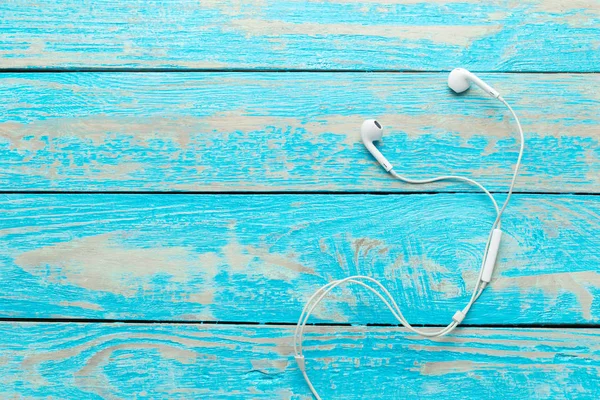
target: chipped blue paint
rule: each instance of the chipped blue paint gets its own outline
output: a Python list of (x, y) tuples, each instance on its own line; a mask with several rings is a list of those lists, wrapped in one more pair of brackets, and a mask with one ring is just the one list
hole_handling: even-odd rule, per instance
[(162, 0), (149, 3), (139, 0), (123, 2), (80, 0), (44, 0), (33, 3), (21, 0), (1, 3), (0, 7), (3, 23), (0, 32), (0, 68), (129, 68), (296, 69), (420, 70), (425, 71), (448, 70), (459, 65), (480, 71), (599, 71), (600, 12), (594, 0), (567, 3), (556, 0), (533, 0), (519, 3), (500, 1), (488, 2), (452, 1), (404, 3), (380, 2), (265, 1), (258, 4), (233, 3), (224, 0), (207, 2)]
[[(215, 191), (215, 195), (131, 194), (3, 194), (0, 198), (0, 317), (294, 323), (302, 304), (315, 288), (331, 279), (364, 272), (390, 285), (411, 323), (443, 324), (467, 300), (491, 218), (484, 196), (466, 193), (416, 194), (399, 196), (286, 194), (230, 195), (219, 192), (277, 191), (392, 192), (417, 189), (389, 180), (360, 144), (356, 129), (365, 117), (379, 117), (388, 132), (382, 149), (399, 170), (416, 176), (455, 173), (475, 177), (494, 191), (505, 192), (516, 155), (514, 125), (503, 108), (476, 90), (457, 98), (445, 88), (445, 71), (459, 65), (479, 72), (499, 89), (521, 115), (528, 143), (517, 191), (563, 194), (516, 194), (506, 214), (502, 247), (494, 280), (468, 316), (467, 324), (597, 324), (600, 319), (600, 236), (598, 191), (600, 187), (599, 75), (572, 72), (599, 72), (600, 14), (596, 0), (507, 2), (433, 1), (427, 2), (353, 1), (196, 1), (18, 0), (0, 3), (0, 70), (89, 69), (207, 69), (203, 72), (163, 73), (5, 73), (0, 76), (0, 187), (5, 191)], [(291, 326), (186, 324), (0, 323), (0, 398), (219, 398), (310, 399), (309, 392), (291, 358)], [(457, 329), (450, 338), (432, 342), (395, 328), (321, 327), (305, 341), (309, 370), (324, 398), (525, 398), (598, 399), (598, 329)], [(315, 313), (314, 322), (394, 322), (372, 297), (357, 290), (344, 290)], [(331, 73), (332, 69), (362, 71), (428, 71), (436, 73)], [(471, 191), (462, 186), (424, 188), (436, 192)], [(301, 69), (322, 72), (285, 74), (256, 71)], [(494, 74), (489, 72), (542, 72), (533, 74)], [(214, 72), (244, 69), (254, 73)]]
[[(446, 86), (446, 74), (439, 74), (223, 73), (84, 73), (80, 74), (4, 74), (0, 79), (0, 96), (11, 100), (0, 104), (0, 156), (7, 166), (0, 177), (0, 185), (4, 190), (187, 191), (357, 191), (476, 190), (463, 185), (418, 187), (404, 185), (385, 174), (361, 145), (358, 130), (363, 118), (377, 117), (387, 130), (382, 149), (398, 171), (415, 176), (428, 176), (453, 173), (475, 177), (492, 190), (506, 191), (516, 157), (515, 127), (504, 108), (476, 89), (463, 96), (454, 96)], [(522, 119), (528, 144), (517, 187), (518, 191), (591, 193), (600, 190), (599, 91), (589, 90), (600, 83), (597, 75), (547, 75), (483, 74), (514, 106)]]
[[(0, 204), (5, 216), (0, 220), (2, 239), (0, 282), (6, 295), (0, 300), (1, 316), (27, 318), (37, 317), (278, 322), (295, 322), (304, 301), (318, 286), (335, 279), (359, 273), (374, 276), (389, 285), (411, 322), (443, 324), (468, 301), (493, 215), (484, 195), (452, 194), (396, 196), (342, 195), (116, 195), (6, 195)], [(597, 323), (600, 317), (600, 282), (597, 270), (600, 229), (596, 216), (600, 211), (596, 196), (515, 195), (503, 225), (505, 233), (495, 279), (465, 321), (470, 324)], [(356, 289), (344, 291), (325, 308), (317, 311), (315, 322), (393, 323), (391, 315), (370, 296)]]
[[(292, 327), (239, 325), (235, 326), (202, 325), (198, 326), (143, 324), (1, 323), (0, 358), (4, 363), (0, 373), (0, 397), (98, 399), (102, 398), (237, 399), (312, 399), (291, 356)], [(309, 333), (306, 344), (307, 365), (316, 386), (325, 399), (382, 399), (417, 398), (421, 399), (458, 398), (480, 398), (484, 389), (486, 398), (560, 398), (597, 399), (600, 393), (597, 381), (599, 352), (598, 348), (599, 334), (597, 330), (577, 329), (459, 329), (449, 338), (435, 341), (416, 337), (396, 328), (357, 328), (321, 327), (319, 334)]]

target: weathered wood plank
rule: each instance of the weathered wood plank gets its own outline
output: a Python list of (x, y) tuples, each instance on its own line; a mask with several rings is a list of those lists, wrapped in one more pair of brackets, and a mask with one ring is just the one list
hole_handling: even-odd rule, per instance
[[(476, 177), (492, 190), (506, 191), (516, 157), (515, 126), (504, 107), (476, 90), (457, 98), (446, 86), (447, 74), (371, 74), (299, 73), (295, 74), (167, 73), (128, 74), (108, 73), (77, 73), (73, 74), (3, 74), (0, 83), (0, 151), (3, 163), (0, 186), (3, 190), (192, 191), (363, 191), (476, 190), (464, 185), (428, 187), (405, 185), (388, 177), (360, 144), (359, 128), (363, 118), (378, 117), (388, 130), (382, 150), (401, 172), (418, 177), (452, 173)], [(513, 105), (521, 117), (528, 141), (518, 190), (544, 192), (600, 192), (600, 75), (538, 74), (485, 74)]]
[[(53, 398), (70, 399), (93, 398), (159, 398), (182, 399), (199, 398), (312, 399), (292, 358), (292, 326), (227, 326), (209, 325), (0, 323), (0, 397), (5, 398)], [(316, 386), (325, 399), (478, 398), (494, 399), (517, 398), (540, 399), (597, 399), (600, 395), (600, 331), (591, 329), (459, 329), (453, 336), (440, 340), (423, 339), (398, 328), (333, 327), (313, 328), (306, 342), (307, 365)]]
[[(405, 195), (396, 196), (360, 195), (4, 195), (0, 202), (0, 317), (93, 318), (159, 320), (191, 320), (295, 322), (305, 301), (317, 287), (329, 281), (359, 273), (373, 276), (385, 282), (397, 298), (407, 318), (414, 323), (444, 324), (467, 301), (478, 270), (486, 237), (493, 215), (484, 195), (469, 194)], [(600, 254), (600, 200), (598, 196), (516, 195), (505, 216), (503, 242), (493, 283), (467, 317), (467, 324), (508, 324), (587, 323), (600, 321)], [(314, 321), (331, 322), (394, 323), (390, 313), (369, 294), (355, 287), (339, 291), (327, 305), (316, 310)]]
[(559, 0), (531, 0), (516, 2), (497, 0), (487, 2), (446, 0), (428, 1), (385, 0), (291, 1), (274, 0), (255, 2), (168, 0), (154, 1), (42, 0), (34, 2), (15, 0), (0, 3), (0, 68), (185, 68), (312, 69), (409, 70), (448, 70), (460, 64), (475, 70), (520, 71), (600, 71), (600, 9), (596, 0), (563, 1)]

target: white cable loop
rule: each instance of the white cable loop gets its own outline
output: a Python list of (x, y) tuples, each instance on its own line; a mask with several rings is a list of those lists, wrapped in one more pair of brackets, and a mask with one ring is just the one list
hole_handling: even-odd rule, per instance
[[(322, 400), (310, 380), (306, 371), (303, 349), (304, 331), (308, 320), (313, 311), (328, 294), (337, 287), (347, 283), (352, 283), (361, 286), (369, 291), (382, 301), (399, 323), (410, 331), (425, 337), (440, 337), (450, 333), (460, 324), (454, 319), (445, 327), (437, 331), (430, 332), (415, 328), (404, 317), (398, 305), (391, 294), (380, 282), (373, 278), (365, 276), (358, 275), (330, 282), (320, 288), (309, 298), (300, 315), (294, 334), (294, 353), (303, 376), (311, 392), (317, 400)], [(424, 184), (448, 180), (455, 180), (465, 182), (476, 186), (484, 192), (492, 203), (496, 212), (496, 217), (492, 225), (484, 251), (478, 278), (470, 299), (466, 306), (454, 315), (459, 315), (461, 321), (481, 294), (487, 285), (487, 282), (481, 280), (494, 229), (500, 228), (502, 215), (505, 210), (512, 195), (524, 151), (524, 134), (519, 120), (513, 109), (502, 97), (497, 97), (509, 110), (516, 122), (520, 138), (520, 148), (507, 196), (501, 208), (499, 208), (496, 201), (490, 192), (476, 181), (465, 177), (450, 175), (418, 180), (404, 177), (396, 173), (393, 169), (389, 170), (390, 174), (403, 182), (411, 184)], [(363, 281), (373, 283), (376, 287), (371, 286)]]

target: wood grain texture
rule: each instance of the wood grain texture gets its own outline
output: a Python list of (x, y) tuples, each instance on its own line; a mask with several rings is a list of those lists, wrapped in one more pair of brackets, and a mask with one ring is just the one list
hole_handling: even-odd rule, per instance
[[(168, 398), (173, 399), (311, 399), (292, 356), (292, 326), (246, 326), (133, 324), (73, 324), (1, 323), (0, 328), (0, 394), (3, 398), (120, 399)], [(460, 398), (597, 399), (600, 394), (600, 331), (590, 329), (461, 329), (448, 338), (433, 340), (421, 338), (397, 328), (321, 327), (311, 329), (306, 342), (307, 365), (314, 383), (325, 399), (418, 399)]]
[[(282, 192), (268, 195), (104, 194), (0, 194), (0, 318), (18, 318), (206, 321), (202, 324), (0, 322), (0, 398), (127, 399), (311, 399), (291, 352), (293, 327), (273, 324), (294, 322), (307, 298), (324, 282), (358, 273), (381, 279), (392, 291), (412, 323), (445, 324), (469, 297), (493, 214), (483, 196), (465, 186), (410, 187), (391, 180), (374, 162), (359, 142), (358, 129), (363, 118), (378, 117), (388, 132), (382, 149), (400, 172), (419, 177), (451, 173), (475, 177), (492, 190), (505, 192), (516, 156), (515, 125), (503, 107), (476, 90), (457, 98), (446, 89), (444, 71), (459, 66), (491, 73), (480, 74), (502, 92), (521, 116), (528, 143), (517, 191), (561, 194), (517, 194), (504, 219), (504, 237), (494, 280), (468, 316), (465, 324), (598, 324), (600, 320), (600, 196), (600, 159), (600, 75), (576, 72), (600, 72), (600, 10), (597, 0), (542, 0), (477, 2), (470, 0), (201, 1), (11, 0), (0, 3), (0, 189), (6, 191)], [(356, 323), (354, 327), (311, 327), (306, 342), (307, 364), (318, 390), (328, 399), (469, 398), (600, 399), (600, 329), (458, 329), (451, 337), (431, 341), (397, 328), (365, 327), (366, 323), (394, 323), (388, 312), (370, 295), (356, 288), (345, 288), (315, 312), (311, 322)], [(440, 192), (399, 196), (284, 194), (288, 192)], [(136, 73), (23, 73), (19, 70), (122, 70)], [(376, 74), (322, 72), (272, 73), (266, 71), (380, 71)]]
[[(409, 321), (420, 324), (446, 324), (454, 312), (466, 304), (480, 264), (483, 248), (494, 214), (484, 195), (468, 194), (406, 195), (393, 196), (365, 195), (44, 195), (4, 195), (0, 202), (0, 311), (2, 317), (40, 318), (102, 318), (115, 319), (280, 322), (295, 322), (303, 305), (316, 288), (331, 280), (362, 273), (382, 280), (395, 295)], [(503, 222), (504, 237), (493, 282), (466, 319), (466, 324), (501, 324), (596, 323), (600, 321), (600, 257), (600, 202), (597, 196), (515, 195)], [(375, 298), (357, 287), (337, 291), (330, 302), (315, 311), (315, 322), (394, 323), (392, 316)]]
[[(3, 74), (0, 78), (0, 96), (8, 101), (0, 103), (0, 157), (3, 161), (0, 186), (3, 190), (132, 191), (430, 191), (475, 191), (469, 186), (412, 186), (393, 180), (378, 166), (360, 142), (359, 131), (363, 119), (377, 117), (388, 130), (381, 149), (400, 172), (419, 177), (453, 173), (476, 177), (491, 190), (506, 191), (518, 151), (514, 123), (504, 106), (475, 89), (463, 96), (454, 96), (446, 86), (447, 74), (277, 73), (75, 73), (71, 74)], [(546, 74), (483, 74), (513, 105), (523, 122), (527, 143), (522, 171), (517, 184), (517, 191), (596, 193), (600, 191), (600, 75)]]
[(0, 68), (118, 68), (301, 69), (416, 70), (439, 71), (461, 66), (480, 71), (600, 71), (600, 9), (596, 0), (544, 0), (510, 1), (435, 0), (431, 2), (408, 0), (266, 1), (173, 1), (43, 0), (39, 1), (13, 0), (1, 3), (0, 48)]

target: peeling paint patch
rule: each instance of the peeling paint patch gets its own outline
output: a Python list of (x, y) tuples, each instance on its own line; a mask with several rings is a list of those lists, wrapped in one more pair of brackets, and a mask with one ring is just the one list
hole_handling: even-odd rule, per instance
[(69, 242), (60, 243), (22, 253), (15, 258), (15, 264), (31, 274), (44, 278), (53, 283), (73, 285), (92, 290), (103, 291), (129, 296), (133, 296), (144, 287), (149, 289), (151, 278), (159, 274), (169, 276), (172, 281), (181, 283), (188, 280), (189, 268), (194, 266), (194, 258), (188, 249), (181, 247), (160, 247), (148, 248), (127, 246), (125, 234), (117, 232), (75, 239)]
[(431, 376), (439, 376), (449, 374), (464, 374), (470, 372), (472, 372), (485, 367), (497, 368), (497, 366), (489, 366), (489, 364), (475, 363), (470, 361), (452, 360), (453, 361), (433, 362), (425, 362), (419, 369), (420, 375)]
[(491, 287), (495, 290), (499, 290), (513, 287), (518, 288), (521, 293), (530, 293), (536, 290), (540, 290), (547, 296), (553, 299), (552, 302), (557, 302), (560, 295), (569, 294), (574, 295), (577, 299), (581, 308), (581, 313), (586, 320), (597, 320), (600, 316), (600, 307), (592, 309), (594, 298), (591, 288), (600, 288), (600, 273), (593, 271), (587, 271), (583, 272), (576, 272), (554, 273), (527, 276), (511, 277), (501, 276), (496, 279)]
[(68, 307), (74, 307), (98, 311), (102, 311), (103, 309), (100, 305), (84, 301), (62, 301), (58, 304), (61, 306)]

